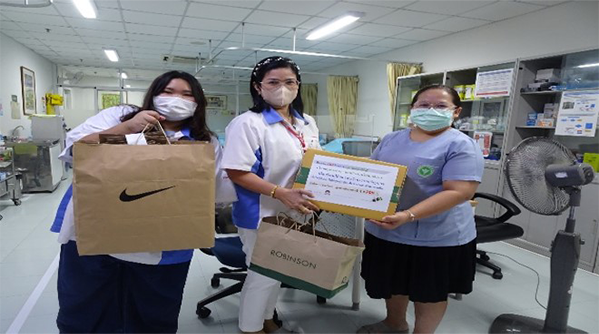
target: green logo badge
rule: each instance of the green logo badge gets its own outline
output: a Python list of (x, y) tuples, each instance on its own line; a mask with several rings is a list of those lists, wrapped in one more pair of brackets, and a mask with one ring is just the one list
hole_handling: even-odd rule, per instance
[(426, 178), (433, 174), (434, 170), (435, 169), (431, 166), (427, 165), (423, 165), (419, 167), (418, 166), (417, 173), (418, 175), (424, 178)]

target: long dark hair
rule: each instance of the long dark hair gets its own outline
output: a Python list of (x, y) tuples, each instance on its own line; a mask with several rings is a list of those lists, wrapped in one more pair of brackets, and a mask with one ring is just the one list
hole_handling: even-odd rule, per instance
[(272, 56), (264, 59), (257, 63), (252, 71), (250, 83), (250, 90), (254, 105), (250, 110), (257, 113), (261, 113), (265, 109), (271, 106), (261, 96), (256, 89), (254, 84), (260, 85), (261, 82), (266, 74), (273, 69), (282, 68), (288, 68), (292, 70), (296, 76), (297, 79), (300, 83), (297, 96), (292, 102), (291, 107), (303, 117), (303, 102), (301, 98), (301, 78), (299, 66), (292, 60), (288, 58), (277, 56)]
[(201, 85), (197, 79), (189, 73), (181, 71), (169, 71), (157, 77), (152, 83), (148, 89), (144, 98), (142, 106), (135, 111), (122, 117), (121, 121), (123, 122), (132, 118), (138, 113), (143, 110), (155, 110), (153, 98), (163, 93), (168, 84), (174, 79), (181, 79), (185, 81), (189, 84), (193, 96), (197, 105), (194, 115), (186, 120), (183, 125), (190, 128), (191, 135), (194, 139), (204, 141), (210, 141), (213, 134), (208, 127), (206, 119), (206, 110), (207, 102)]

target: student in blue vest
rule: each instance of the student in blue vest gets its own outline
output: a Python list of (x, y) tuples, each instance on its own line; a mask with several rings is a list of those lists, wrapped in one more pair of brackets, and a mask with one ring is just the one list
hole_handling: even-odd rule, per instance
[[(254, 105), (250, 110), (233, 119), (226, 129), (226, 142), (222, 165), (235, 185), (238, 201), (233, 204), (233, 220), (238, 229), (246, 257), (246, 262), (249, 266), (257, 235), (257, 230), (263, 217), (276, 215), (280, 212), (294, 210), (305, 214), (319, 208), (307, 200), (312, 195), (309, 191), (291, 188), (305, 151), (309, 148), (320, 148), (318, 129), (313, 118), (303, 113), (303, 106), (300, 93), (301, 79), (299, 68), (291, 59), (277, 56), (265, 58), (256, 64), (251, 74), (250, 87)], [(239, 315), (239, 327), (242, 332), (279, 333), (290, 332), (283, 327), (279, 328), (273, 320), (273, 316), (280, 288), (280, 282), (253, 271), (249, 271), (241, 292)]]
[[(78, 256), (75, 234), (71, 186), (65, 195), (59, 207), (52, 231), (59, 233), (59, 242), (62, 243), (58, 273), (58, 288), (59, 310), (57, 320), (58, 329), (63, 333), (176, 333), (183, 291), (194, 250), (170, 251), (151, 253), (118, 254), (91, 256)], [(156, 125), (159, 121), (172, 141), (181, 139), (211, 141), (214, 146), (217, 164), (221, 155), (219, 142), (209, 129), (206, 122), (206, 100), (200, 83), (190, 74), (178, 71), (171, 71), (161, 75), (154, 80), (148, 89), (141, 108), (128, 105), (117, 106), (103, 110), (68, 133), (66, 148), (59, 158), (72, 163), (72, 146), (76, 141), (99, 142), (99, 134), (126, 134), (139, 133), (148, 125)]]
[(414, 302), (415, 318), (414, 333), (433, 333), (441, 321), (447, 307), (448, 293), (459, 293), (466, 294), (472, 291), (476, 261), (476, 232), (473, 212), (468, 201), (474, 194), (482, 178), (484, 163), (480, 149), (474, 140), (450, 126), (462, 111), (460, 97), (455, 90), (447, 86), (435, 85), (422, 88), (414, 97), (411, 104), (410, 120), (413, 126), (387, 135), (372, 155), (372, 159), (408, 166), (408, 173), (400, 198), (398, 212), (379, 221), (366, 222), (365, 245), (361, 274), (365, 281), (365, 288), (370, 298), (385, 299), (387, 316), (383, 321), (361, 327), (357, 333), (407, 333), (409, 329), (406, 313), (409, 302)]

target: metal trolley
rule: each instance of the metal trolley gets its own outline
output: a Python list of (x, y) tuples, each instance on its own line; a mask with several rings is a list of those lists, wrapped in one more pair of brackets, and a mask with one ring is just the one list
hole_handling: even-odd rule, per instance
[(16, 206), (21, 205), (21, 177), (20, 173), (16, 172), (14, 162), (14, 151), (12, 147), (0, 146), (0, 199), (7, 197), (11, 199)]

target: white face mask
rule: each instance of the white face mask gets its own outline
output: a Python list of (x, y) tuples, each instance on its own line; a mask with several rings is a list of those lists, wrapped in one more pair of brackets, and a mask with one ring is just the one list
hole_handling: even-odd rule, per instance
[(178, 121), (186, 119), (193, 116), (197, 107), (197, 103), (179, 97), (169, 96), (155, 96), (153, 99), (154, 106), (156, 111), (163, 115), (168, 121)]
[(283, 107), (289, 105), (293, 102), (297, 96), (299, 90), (291, 90), (284, 85), (282, 85), (276, 89), (271, 91), (264, 89), (261, 90), (261, 94), (264, 100), (272, 106), (275, 107)]

